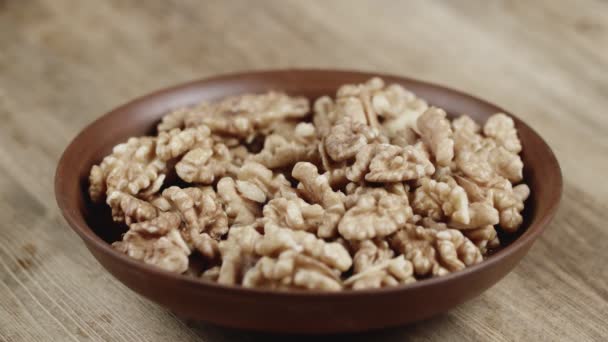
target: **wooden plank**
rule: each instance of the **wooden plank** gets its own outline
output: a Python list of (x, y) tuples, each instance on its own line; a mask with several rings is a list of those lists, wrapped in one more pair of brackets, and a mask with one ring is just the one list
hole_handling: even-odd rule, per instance
[(406, 339), (417, 341), (454, 340), (602, 340), (608, 336), (608, 268), (604, 267), (607, 253), (608, 183), (603, 181), (608, 171), (608, 115), (608, 2), (589, 0), (574, 3), (566, 0), (437, 2), (423, 1), (336, 1), (328, 2), (276, 1), (240, 2), (187, 0), (166, 2), (45, 0), (25, 1), (0, 1), (0, 232), (0, 341), (46, 341), (50, 340), (123, 341), (182, 340), (186, 341), (277, 340), (285, 337), (240, 332), (184, 320), (129, 291), (101, 268), (60, 216), (54, 202), (52, 178), (58, 157), (71, 138), (87, 123), (114, 106), (149, 91), (186, 80), (240, 70), (286, 67), (339, 67), (402, 74), (441, 83), (477, 94), (516, 113), (538, 130), (555, 151), (564, 171), (565, 189), (562, 205), (551, 227), (510, 275), (483, 295), (443, 315), (408, 327), (347, 337), (352, 339), (388, 341)]

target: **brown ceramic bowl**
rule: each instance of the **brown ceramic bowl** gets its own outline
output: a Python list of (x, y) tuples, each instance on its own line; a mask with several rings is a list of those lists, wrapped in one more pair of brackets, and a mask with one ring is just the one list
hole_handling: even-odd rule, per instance
[[(308, 96), (311, 100), (321, 95), (334, 94), (340, 84), (362, 82), (375, 75), (370, 73), (327, 70), (284, 70), (241, 73), (201, 80), (159, 91), (132, 101), (103, 116), (84, 129), (68, 146), (59, 162), (55, 180), (56, 199), (65, 219), (82, 239), (95, 258), (114, 276), (133, 290), (182, 316), (226, 326), (265, 331), (314, 333), (359, 331), (401, 325), (426, 318), (445, 311), (479, 294), (494, 284), (515, 267), (552, 219), (558, 206), (562, 188), (561, 172), (555, 156), (540, 136), (518, 118), (514, 118), (523, 146), (523, 158), (525, 165), (525, 180), (533, 193), (526, 204), (524, 232), (499, 251), (481, 263), (456, 273), (399, 287), (334, 293), (293, 291), (284, 292), (219, 285), (182, 275), (173, 274), (132, 259), (112, 249), (109, 243), (120, 236), (112, 232), (109, 210), (103, 206), (94, 206), (88, 201), (87, 180), (90, 168), (110, 152), (112, 147), (130, 137), (153, 133), (155, 125), (162, 115), (173, 108), (246, 92), (262, 92), (272, 89), (285, 91), (290, 94)], [(466, 113), (482, 123), (491, 114), (505, 110), (472, 96), (440, 86), (396, 76), (381, 75), (388, 83), (399, 83), (452, 115)]]

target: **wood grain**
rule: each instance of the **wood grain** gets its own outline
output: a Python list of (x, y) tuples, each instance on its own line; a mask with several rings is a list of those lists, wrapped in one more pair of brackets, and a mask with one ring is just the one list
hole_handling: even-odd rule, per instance
[(62, 219), (53, 200), (53, 173), (61, 151), (83, 126), (114, 106), (151, 90), (195, 78), (239, 70), (288, 67), (337, 67), (403, 74), (471, 92), (511, 110), (537, 130), (555, 151), (564, 172), (565, 190), (562, 205), (552, 225), (516, 270), (485, 294), (441, 316), (406, 328), (349, 336), (353, 340), (499, 340), (601, 341), (608, 338), (608, 228), (608, 184), (605, 180), (608, 168), (608, 1), (576, 1), (557, 0), (527, 1), (334, 1), (330, 2), (278, 1), (158, 1), (0, 0), (0, 223), (0, 341), (182, 341), (281, 340), (285, 337), (246, 333), (183, 320), (123, 287), (101, 268)]

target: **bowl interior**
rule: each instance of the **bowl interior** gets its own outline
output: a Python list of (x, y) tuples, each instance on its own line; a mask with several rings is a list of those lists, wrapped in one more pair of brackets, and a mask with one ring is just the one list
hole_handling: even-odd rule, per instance
[[(118, 108), (90, 125), (77, 137), (79, 162), (75, 164), (80, 186), (76, 199), (79, 210), (88, 227), (106, 242), (117, 241), (126, 228), (112, 221), (109, 208), (104, 204), (94, 204), (89, 201), (87, 192), (89, 171), (92, 165), (100, 162), (103, 157), (110, 153), (113, 146), (133, 136), (154, 134), (156, 125), (162, 116), (172, 109), (192, 105), (204, 100), (215, 100), (226, 96), (247, 93), (260, 93), (272, 90), (284, 91), (291, 95), (307, 96), (311, 101), (323, 95), (334, 95), (338, 87), (345, 83), (360, 83), (377, 74), (330, 71), (307, 71), (263, 72), (226, 76), (187, 84), (150, 94)], [(517, 234), (500, 235), (504, 247), (526, 232), (538, 213), (546, 211), (551, 201), (538, 202), (548, 188), (557, 188), (556, 177), (541, 180), (547, 186), (541, 186), (540, 169), (545, 169), (539, 162), (538, 153), (544, 153), (542, 147), (547, 147), (531, 129), (515, 116), (514, 119), (524, 147), (522, 154), (525, 166), (524, 177), (532, 191), (524, 212), (524, 224)], [(445, 109), (451, 117), (466, 113), (479, 123), (483, 123), (490, 114), (506, 111), (494, 105), (462, 93), (419, 81), (387, 75), (380, 75), (388, 83), (398, 83), (425, 99), (431, 104)]]
[[(292, 95), (307, 96), (311, 101), (323, 95), (334, 95), (339, 86), (346, 83), (361, 83), (374, 76), (380, 76), (388, 83), (398, 83), (425, 99), (431, 104), (445, 109), (451, 117), (466, 113), (481, 124), (490, 115), (497, 112), (509, 113), (494, 105), (469, 95), (440, 86), (401, 77), (358, 72), (318, 70), (285, 70), (281, 71), (263, 71), (222, 76), (185, 84), (155, 92), (130, 102), (108, 113), (85, 128), (69, 145), (61, 159), (56, 173), (56, 195), (58, 203), (69, 223), (86, 242), (93, 244), (123, 260), (127, 259), (124, 255), (107, 248), (111, 242), (118, 240), (126, 228), (111, 221), (110, 209), (104, 204), (92, 204), (87, 193), (88, 177), (91, 166), (101, 161), (116, 144), (126, 141), (129, 137), (154, 134), (156, 122), (171, 109), (192, 105), (204, 100), (215, 100), (226, 96), (245, 93), (260, 93), (272, 90), (284, 91)], [(522, 158), (525, 164), (524, 179), (531, 189), (531, 196), (526, 202), (523, 225), (518, 234), (501, 236), (504, 247), (487, 259), (490, 260), (501, 254), (508, 252), (511, 243), (527, 236), (531, 239), (539, 234), (556, 209), (561, 193), (561, 174), (555, 157), (544, 141), (528, 126), (512, 114), (523, 146)]]

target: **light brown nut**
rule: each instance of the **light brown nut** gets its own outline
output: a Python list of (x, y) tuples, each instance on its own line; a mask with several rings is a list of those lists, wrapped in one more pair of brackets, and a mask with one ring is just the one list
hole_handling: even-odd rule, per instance
[(313, 108), (313, 123), (316, 129), (318, 139), (328, 135), (333, 124), (337, 121), (336, 113), (334, 109), (334, 103), (332, 99), (328, 96), (322, 96), (317, 99), (314, 103)]
[[(244, 186), (249, 188), (249, 193), (253, 195), (257, 199), (251, 198), (250, 199), (263, 204), (266, 201), (278, 197), (292, 198), (297, 196), (289, 181), (285, 177), (282, 173), (274, 172), (263, 165), (253, 161), (248, 161), (237, 171), (237, 186), (239, 183), (241, 188)], [(265, 199), (261, 201), (262, 197), (260, 196), (263, 194)], [(243, 185), (244, 182), (248, 185)], [(256, 192), (255, 188), (259, 189)]]
[(213, 142), (210, 136), (210, 129), (206, 126), (202, 125), (194, 128), (187, 128), (183, 130), (177, 128), (167, 131), (159, 132), (156, 148), (156, 153), (160, 159), (166, 161), (181, 156), (196, 146), (200, 146), (206, 148), (210, 148)]
[(521, 143), (518, 137), (513, 120), (503, 113), (497, 113), (488, 118), (484, 126), (483, 131), (486, 136), (494, 139), (499, 146), (501, 146), (511, 153), (519, 153), (522, 149)]
[(192, 187), (183, 189), (174, 186), (164, 190), (162, 196), (151, 203), (162, 211), (171, 211), (178, 212), (182, 218), (186, 229), (192, 229), (196, 232), (209, 234), (213, 238), (218, 240), (228, 232), (228, 219), (223, 207), (222, 201), (214, 190), (210, 187), (204, 187), (198, 188)]
[(363, 240), (387, 236), (404, 226), (407, 221), (412, 215), (412, 210), (409, 205), (407, 197), (394, 194), (388, 192), (382, 188), (375, 188), (372, 190), (358, 193), (356, 192), (347, 198), (347, 203), (354, 203), (346, 212), (340, 221), (338, 226), (338, 230), (341, 236), (348, 240)]
[(455, 148), (455, 167), (467, 177), (479, 184), (489, 184), (496, 176), (494, 170), (488, 161), (490, 152), (494, 149), (495, 143), (484, 138), (478, 133), (480, 128), (470, 117), (464, 115), (453, 121)]
[(224, 177), (217, 183), (217, 191), (224, 203), (225, 211), (229, 219), (229, 225), (244, 225), (253, 223), (257, 217), (261, 217), (262, 213), (260, 204), (246, 197), (248, 195), (241, 193), (242, 187), (238, 188), (234, 179), (228, 177)]
[(222, 261), (217, 281), (222, 284), (232, 285), (237, 284), (241, 284), (244, 274), (252, 267), (253, 267), (259, 258), (255, 254), (255, 247), (257, 243), (262, 237), (254, 227), (250, 226), (235, 226), (230, 229), (227, 239), (220, 242), (219, 245)]
[(209, 147), (201, 147), (195, 148), (186, 153), (180, 161), (175, 165), (175, 169), (178, 176), (185, 181), (191, 183), (212, 184), (217, 178), (222, 177), (227, 174), (229, 169), (234, 166), (231, 164), (232, 158), (229, 149), (224, 145), (220, 143)]
[(324, 209), (319, 204), (309, 204), (300, 198), (296, 197), (290, 199), (281, 197), (273, 199), (266, 204), (263, 209), (264, 218), (266, 222), (270, 222), (283, 227), (311, 232), (316, 234), (318, 227), (322, 224), (325, 213)]
[[(106, 164), (97, 165), (93, 165), (90, 172), (89, 177), (89, 186), (88, 190), (90, 198), (94, 202), (100, 202), (105, 195), (107, 190), (106, 185), (107, 170), (114, 167), (109, 165), (108, 156), (104, 160)], [(112, 164), (118, 161), (116, 160), (112, 160)]]
[(236, 180), (236, 187), (241, 196), (251, 201), (263, 204), (267, 201), (267, 197), (264, 191), (254, 184), (246, 181)]
[(494, 225), (499, 223), (499, 212), (492, 206), (492, 202), (488, 197), (487, 190), (479, 186), (470, 180), (460, 175), (455, 174), (447, 167), (437, 170), (433, 176), (437, 181), (446, 183), (451, 187), (460, 186), (465, 192), (469, 202), (468, 210), (470, 218), (468, 224), (461, 220), (449, 220), (450, 227), (462, 230), (476, 229), (488, 225)]
[(304, 122), (299, 122), (295, 127), (293, 139), (303, 144), (311, 144), (317, 142), (315, 126), (313, 124)]
[[(229, 146), (229, 150), (231, 158), (231, 162), (235, 167), (239, 168), (247, 161), (253, 158), (253, 154), (249, 152), (246, 146), (240, 145), (240, 143), (233, 146), (225, 145)], [(233, 171), (230, 169), (228, 169), (228, 174), (232, 176), (232, 174), (229, 174)]]
[(188, 232), (182, 230), (182, 236), (184, 236), (184, 240), (190, 244), (207, 260), (215, 260), (220, 256), (219, 248), (219, 244), (217, 240), (213, 238), (207, 233), (198, 233), (193, 228)]
[(419, 98), (413, 93), (404, 88), (398, 84), (391, 84), (385, 88), (374, 92), (372, 99), (372, 105), (377, 114), (388, 119), (406, 116), (410, 116), (409, 119), (412, 125), (409, 127), (413, 127), (417, 116), (421, 115), (428, 106), (424, 100)]
[(237, 115), (244, 115), (252, 119), (256, 127), (264, 127), (278, 120), (304, 117), (310, 111), (309, 103), (307, 99), (303, 97), (291, 97), (283, 93), (277, 92), (270, 92), (263, 94), (242, 95), (225, 99), (219, 102), (220, 112), (225, 113), (237, 113)]
[(400, 146), (385, 144), (376, 144), (372, 145), (368, 145), (360, 150), (357, 154), (356, 162), (347, 173), (347, 178), (352, 181), (361, 181), (361, 176), (365, 173), (364, 180), (371, 182), (399, 182), (417, 179), (431, 175), (435, 170), (432, 164), (426, 157), (423, 152), (414, 146), (398, 147)]
[(355, 251), (353, 258), (353, 270), (355, 274), (362, 272), (373, 266), (393, 258), (394, 254), (387, 241), (380, 239), (375, 239), (373, 240), (353, 241), (352, 245)]
[(495, 171), (489, 161), (491, 152), (496, 148), (496, 143), (489, 139), (484, 138), (479, 134), (480, 128), (470, 117), (464, 115), (451, 122), (454, 130), (455, 154), (455, 164), (457, 169), (463, 173), (467, 177), (479, 184), (487, 184), (492, 182), (496, 177)]
[(368, 80), (364, 83), (356, 84), (345, 84), (339, 87), (336, 93), (336, 98), (352, 97), (356, 97), (360, 96), (365, 93), (373, 93), (383, 88), (385, 85), (384, 81), (378, 77), (373, 77)]
[(349, 84), (341, 86), (337, 92), (336, 110), (338, 111), (342, 110), (344, 113), (343, 115), (337, 114), (341, 117), (345, 115), (350, 115), (358, 122), (363, 122), (375, 129), (379, 129), (379, 124), (376, 112), (372, 103), (372, 95), (384, 87), (384, 81), (379, 78), (375, 77), (362, 84)]
[(180, 231), (184, 239), (192, 248), (197, 250), (208, 260), (216, 259), (219, 254), (216, 240), (225, 235), (228, 229), (228, 220), (222, 208), (221, 203), (212, 188), (186, 188), (184, 189), (174, 186), (164, 190), (161, 198), (155, 200), (153, 204), (163, 211), (173, 211), (179, 213), (184, 224)]
[(447, 119), (445, 111), (435, 107), (429, 107), (417, 120), (417, 129), (423, 141), (430, 149), (435, 159), (436, 163), (440, 166), (448, 166), (454, 157), (454, 141), (452, 137), (453, 134), (450, 123)]
[(347, 161), (336, 162), (331, 159), (327, 153), (323, 142), (319, 142), (318, 147), (319, 154), (321, 161), (321, 165), (324, 171), (325, 171), (323, 175), (327, 178), (329, 183), (332, 188), (340, 188), (344, 186), (348, 181), (346, 174), (348, 170)]
[(344, 187), (347, 195), (344, 200), (345, 208), (349, 209), (356, 205), (359, 198), (364, 195), (371, 195), (375, 196), (380, 193), (381, 194), (387, 193), (401, 197), (400, 201), (404, 201), (405, 203), (409, 203), (410, 194), (410, 186), (405, 183), (388, 183), (383, 188), (371, 186), (369, 184), (351, 183)]
[(479, 249), (481, 253), (485, 255), (489, 249), (498, 248), (500, 245), (500, 241), (497, 235), (496, 229), (492, 225), (488, 225), (480, 228), (462, 231), (462, 233), (474, 243)]
[(500, 212), (500, 227), (507, 232), (512, 233), (516, 231), (521, 225), (523, 221), (522, 213), (524, 206), (524, 201), (529, 197), (530, 191), (529, 187), (525, 184), (521, 184), (511, 188), (511, 183), (505, 182), (503, 188), (491, 188), (489, 191), (489, 196), (493, 201), (494, 207)]
[(264, 236), (256, 243), (255, 250), (258, 255), (267, 256), (276, 256), (282, 252), (289, 250), (304, 254), (321, 262), (332, 268), (342, 271), (348, 270), (352, 264), (352, 260), (347, 250), (341, 244), (333, 242), (326, 242), (325, 240), (317, 238), (314, 234), (303, 231), (298, 231), (280, 227), (267, 222), (264, 227)]
[(152, 197), (161, 187), (165, 178), (166, 164), (156, 156), (155, 151), (156, 139), (151, 137), (144, 137), (140, 138), (131, 138), (126, 142), (115, 146), (111, 154), (103, 159), (101, 163), (92, 167), (89, 179), (89, 193), (94, 203), (102, 200), (104, 195), (114, 191), (121, 191), (144, 198)]
[[(356, 126), (368, 126), (373, 132), (377, 132), (380, 127), (378, 122), (377, 115), (372, 104), (372, 96), (385, 85), (380, 78), (374, 78), (363, 84), (350, 84), (341, 86), (337, 93), (337, 98), (335, 103), (328, 96), (323, 96), (316, 101), (314, 108), (315, 113), (313, 117), (313, 123), (317, 128), (319, 137), (327, 137), (333, 130), (332, 126), (336, 125), (341, 121), (347, 120)], [(331, 152), (332, 156), (335, 153)], [(342, 161), (338, 159), (335, 161)]]
[(178, 228), (181, 221), (178, 215), (171, 213), (161, 213), (157, 218), (139, 223), (132, 224), (130, 229), (123, 237), (122, 241), (113, 243), (113, 247), (132, 258), (143, 261), (148, 264), (154, 265), (171, 272), (182, 273), (186, 271), (188, 267), (188, 257), (190, 250), (180, 234)]
[[(453, 122), (455, 147), (455, 159), (457, 168), (478, 184), (488, 184), (494, 182), (498, 176), (504, 177), (513, 182), (520, 182), (523, 178), (523, 162), (517, 153), (522, 149), (515, 131), (511, 131), (507, 129), (509, 125), (505, 120), (512, 125), (512, 120), (506, 116), (496, 115), (491, 118), (487, 131), (494, 135), (489, 138), (482, 137), (479, 133), (479, 126), (466, 116), (462, 116)], [(506, 132), (498, 132), (499, 128)]]
[(466, 193), (463, 188), (454, 183), (450, 183), (438, 182), (433, 179), (427, 178), (420, 179), (421, 186), (416, 189), (412, 207), (417, 214), (428, 217), (436, 221), (440, 221), (446, 218), (453, 222), (460, 223), (465, 225), (470, 223), (469, 202)]
[[(459, 185), (455, 178), (457, 175), (454, 170), (453, 171), (451, 167), (447, 166), (443, 167), (437, 168), (435, 172), (430, 178), (437, 181), (437, 182), (441, 182), (449, 184), (451, 186), (455, 186)], [(418, 181), (418, 185), (422, 184)], [(465, 192), (466, 194), (466, 189)], [(468, 197), (468, 192), (467, 195)]]
[(467, 115), (461, 115), (461, 116), (453, 120), (452, 123), (454, 143), (454, 149), (456, 153), (465, 150), (476, 150), (480, 148), (483, 137), (479, 134), (480, 130), (480, 126), (472, 119)]
[(380, 288), (390, 286), (396, 286), (402, 284), (408, 284), (416, 281), (413, 270), (413, 265), (409, 260), (405, 259), (403, 255), (400, 255), (392, 259), (385, 260), (375, 265), (368, 268), (363, 271), (352, 276), (344, 281), (344, 286), (348, 288), (355, 289)]
[[(333, 109), (338, 119), (348, 115), (356, 122), (364, 123), (373, 128), (380, 128), (385, 135), (391, 140), (403, 137), (403, 134), (408, 134), (416, 125), (416, 120), (428, 107), (426, 102), (397, 84), (392, 84), (386, 87), (381, 79), (373, 78), (362, 84), (348, 84), (341, 87), (336, 94), (338, 99)], [(383, 117), (383, 122), (379, 125), (378, 116)], [(405, 146), (402, 141), (400, 146)], [(399, 142), (400, 138), (394, 141)]]
[(409, 127), (407, 127), (397, 130), (393, 133), (384, 133), (391, 138), (389, 138), (389, 144), (403, 147), (411, 145), (414, 145), (420, 141), (418, 136), (414, 129)]
[(305, 123), (301, 123), (296, 126), (292, 137), (287, 138), (279, 134), (272, 134), (265, 138), (263, 149), (257, 154), (252, 159), (270, 168), (280, 168), (293, 166), (296, 162), (301, 161), (317, 162), (319, 159), (315, 129), (311, 124)]
[(186, 120), (186, 126), (193, 127), (204, 123), (215, 133), (231, 135), (247, 140), (252, 139), (256, 131), (266, 128), (278, 120), (301, 118), (309, 112), (309, 104), (307, 99), (302, 97), (290, 97), (283, 93), (273, 92), (262, 94), (248, 94), (228, 97), (213, 103), (204, 103), (198, 106)]
[(179, 108), (164, 115), (161, 119), (161, 122), (157, 126), (157, 132), (163, 132), (170, 131), (174, 129), (183, 129), (185, 125), (184, 119), (191, 110), (187, 108)]
[(454, 229), (438, 230), (408, 224), (390, 238), (391, 245), (395, 251), (404, 255), (406, 259), (410, 260), (413, 264), (414, 272), (418, 277), (431, 276), (437, 276), (460, 270), (468, 266), (481, 262), (483, 259), (479, 249), (459, 231)]
[(477, 229), (488, 225), (492, 226), (499, 223), (499, 213), (490, 203), (484, 202), (477, 202), (473, 203), (470, 203), (468, 210), (470, 219), (468, 223), (458, 222), (454, 220), (450, 221), (450, 227), (460, 230), (468, 230)]
[(265, 138), (263, 149), (252, 158), (257, 162), (262, 164), (270, 168), (276, 168), (289, 166), (294, 164), (300, 157), (304, 157), (308, 154), (306, 149), (298, 144), (290, 142), (280, 135), (271, 135)]
[[(417, 97), (411, 92), (396, 84), (392, 84), (382, 90), (378, 91), (373, 95), (372, 102), (373, 107), (376, 113), (384, 119), (381, 125), (383, 131), (391, 140), (407, 142), (411, 144), (417, 139), (414, 130), (418, 117), (428, 108), (428, 104), (423, 100)], [(400, 144), (400, 146), (406, 146), (406, 144)], [(408, 139), (403, 139), (405, 135)]]
[(488, 162), (490, 154), (493, 149), (491, 145), (486, 144), (487, 140), (476, 150), (465, 149), (457, 152), (456, 157), (456, 163), (457, 169), (463, 173), (467, 177), (479, 184), (488, 184), (495, 180), (497, 176), (492, 165)]
[(228, 135), (237, 137), (240, 139), (251, 140), (255, 134), (255, 129), (253, 121), (251, 118), (244, 116), (235, 116), (231, 119), (216, 114), (214, 115), (207, 115), (194, 119), (189, 124), (187, 120), (187, 125), (206, 125), (212, 132), (224, 135)]
[(493, 169), (494, 173), (502, 177), (506, 178), (510, 181), (516, 183), (523, 180), (523, 162), (520, 156), (507, 150), (501, 146), (499, 146), (492, 149), (488, 154), (488, 161)]
[(131, 224), (129, 227), (129, 231), (136, 233), (140, 233), (144, 234), (162, 236), (168, 234), (172, 230), (178, 230), (180, 226), (181, 222), (181, 218), (177, 213), (171, 212), (161, 212), (158, 216), (154, 218), (149, 220)]
[(302, 289), (313, 290), (336, 291), (342, 288), (339, 277), (324, 264), (310, 257), (298, 254), (297, 252), (289, 250), (281, 253), (276, 259), (266, 256), (261, 258), (254, 267), (248, 270), (243, 279), (243, 286), (247, 287), (268, 288), (285, 290), (288, 289)]
[(355, 156), (360, 149), (369, 143), (376, 141), (379, 134), (377, 130), (371, 128), (365, 124), (360, 122), (355, 122), (350, 116), (346, 116), (341, 119), (332, 127), (331, 131), (323, 140), (323, 144), (327, 153), (331, 159), (338, 162), (346, 160)]
[(161, 197), (154, 199), (151, 203), (160, 210), (166, 212), (177, 212), (185, 223), (190, 226), (194, 225), (198, 225), (198, 216), (196, 212), (194, 198), (191, 196), (191, 192), (176, 186), (172, 186), (164, 190)]
[(106, 202), (112, 210), (112, 216), (115, 222), (125, 222), (128, 226), (132, 223), (151, 220), (157, 216), (157, 209), (149, 203), (126, 193), (119, 191), (112, 191), (107, 197)]
[(255, 133), (255, 128), (247, 110), (242, 111), (234, 110), (228, 105), (235, 100), (238, 96), (234, 97), (228, 97), (223, 100), (214, 102), (202, 102), (196, 105), (185, 115), (184, 122), (186, 127), (197, 127), (203, 125), (207, 126), (216, 135), (229, 136), (241, 139), (247, 139), (252, 137)]
[(471, 202), (480, 202), (487, 201), (487, 189), (483, 188), (474, 182), (467, 178), (460, 175), (455, 175), (454, 178), (458, 184), (464, 189), (468, 197)]
[(287, 120), (285, 121), (278, 121), (273, 123), (267, 128), (260, 131), (263, 136), (278, 135), (286, 139), (286, 140), (300, 143), (304, 145), (316, 143), (318, 141), (317, 132), (315, 125), (311, 123), (292, 120)]
[[(278, 135), (290, 141), (294, 140), (296, 127), (301, 124), (303, 125), (310, 126), (313, 130), (315, 129), (313, 124), (307, 122), (303, 122), (297, 119), (289, 119), (285, 120), (281, 120), (272, 122), (266, 127), (258, 129), (256, 139), (262, 143), (264, 138), (271, 135)], [(315, 136), (312, 138), (316, 139), (316, 134), (314, 132)], [(254, 148), (254, 150), (258, 150), (260, 148)], [(261, 147), (262, 146), (258, 144)]]
[(197, 190), (198, 195), (195, 202), (196, 208), (199, 210), (198, 215), (199, 226), (204, 226), (204, 232), (208, 233), (211, 238), (218, 240), (228, 232), (228, 218), (225, 212), (221, 198), (211, 187), (201, 187), (199, 193)]
[(356, 155), (355, 161), (350, 167), (346, 167), (342, 170), (345, 170), (344, 174), (347, 179), (348, 180), (355, 183), (360, 183), (364, 181), (366, 175), (369, 171), (369, 167), (372, 160), (375, 156), (379, 149), (378, 144), (370, 144), (364, 146), (360, 148)]
[(327, 238), (335, 236), (337, 232), (336, 228), (339, 220), (345, 212), (344, 203), (344, 194), (333, 190), (329, 184), (327, 177), (320, 175), (319, 174), (315, 165), (305, 162), (299, 162), (294, 167), (292, 171), (292, 176), (300, 182), (297, 187), (298, 191), (302, 197), (310, 203), (321, 205), (325, 211), (323, 223), (319, 227), (317, 233), (318, 237)]
[[(465, 177), (457, 176), (456, 179), (463, 187), (471, 199), (484, 203), (484, 209), (488, 215), (479, 215), (492, 218), (491, 223), (489, 219), (485, 223), (493, 225), (497, 223), (507, 232), (515, 232), (520, 227), (523, 220), (521, 213), (524, 207), (524, 203), (530, 194), (530, 188), (525, 184), (521, 184), (514, 187), (508, 180), (500, 177), (496, 178), (493, 184), (485, 187), (480, 186)], [(497, 212), (491, 212), (486, 209), (488, 205), (494, 207)]]
[(215, 143), (219, 143), (223, 144), (231, 149), (236, 148), (243, 148), (247, 150), (246, 146), (242, 145), (242, 141), (235, 137), (226, 135), (212, 133), (210, 137), (211, 137), (211, 140)]
[(418, 215), (415, 216), (419, 216), (407, 223), (414, 223), (421, 226), (425, 228), (428, 228), (436, 230), (443, 230), (448, 229), (448, 225), (446, 223), (442, 222), (438, 222), (429, 217), (421, 217)]
[(449, 230), (439, 231), (436, 234), (436, 249), (443, 265), (449, 271), (454, 271), (462, 269), (465, 267), (481, 262), (483, 259), (479, 250), (475, 245), (458, 230), (448, 229)]
[(339, 119), (336, 123), (343, 119), (347, 117), (350, 118), (353, 123), (360, 124), (365, 126), (370, 127), (365, 109), (364, 104), (359, 98), (353, 97), (344, 97), (342, 98), (337, 98), (335, 104), (334, 110), (336, 111), (335, 116)]

